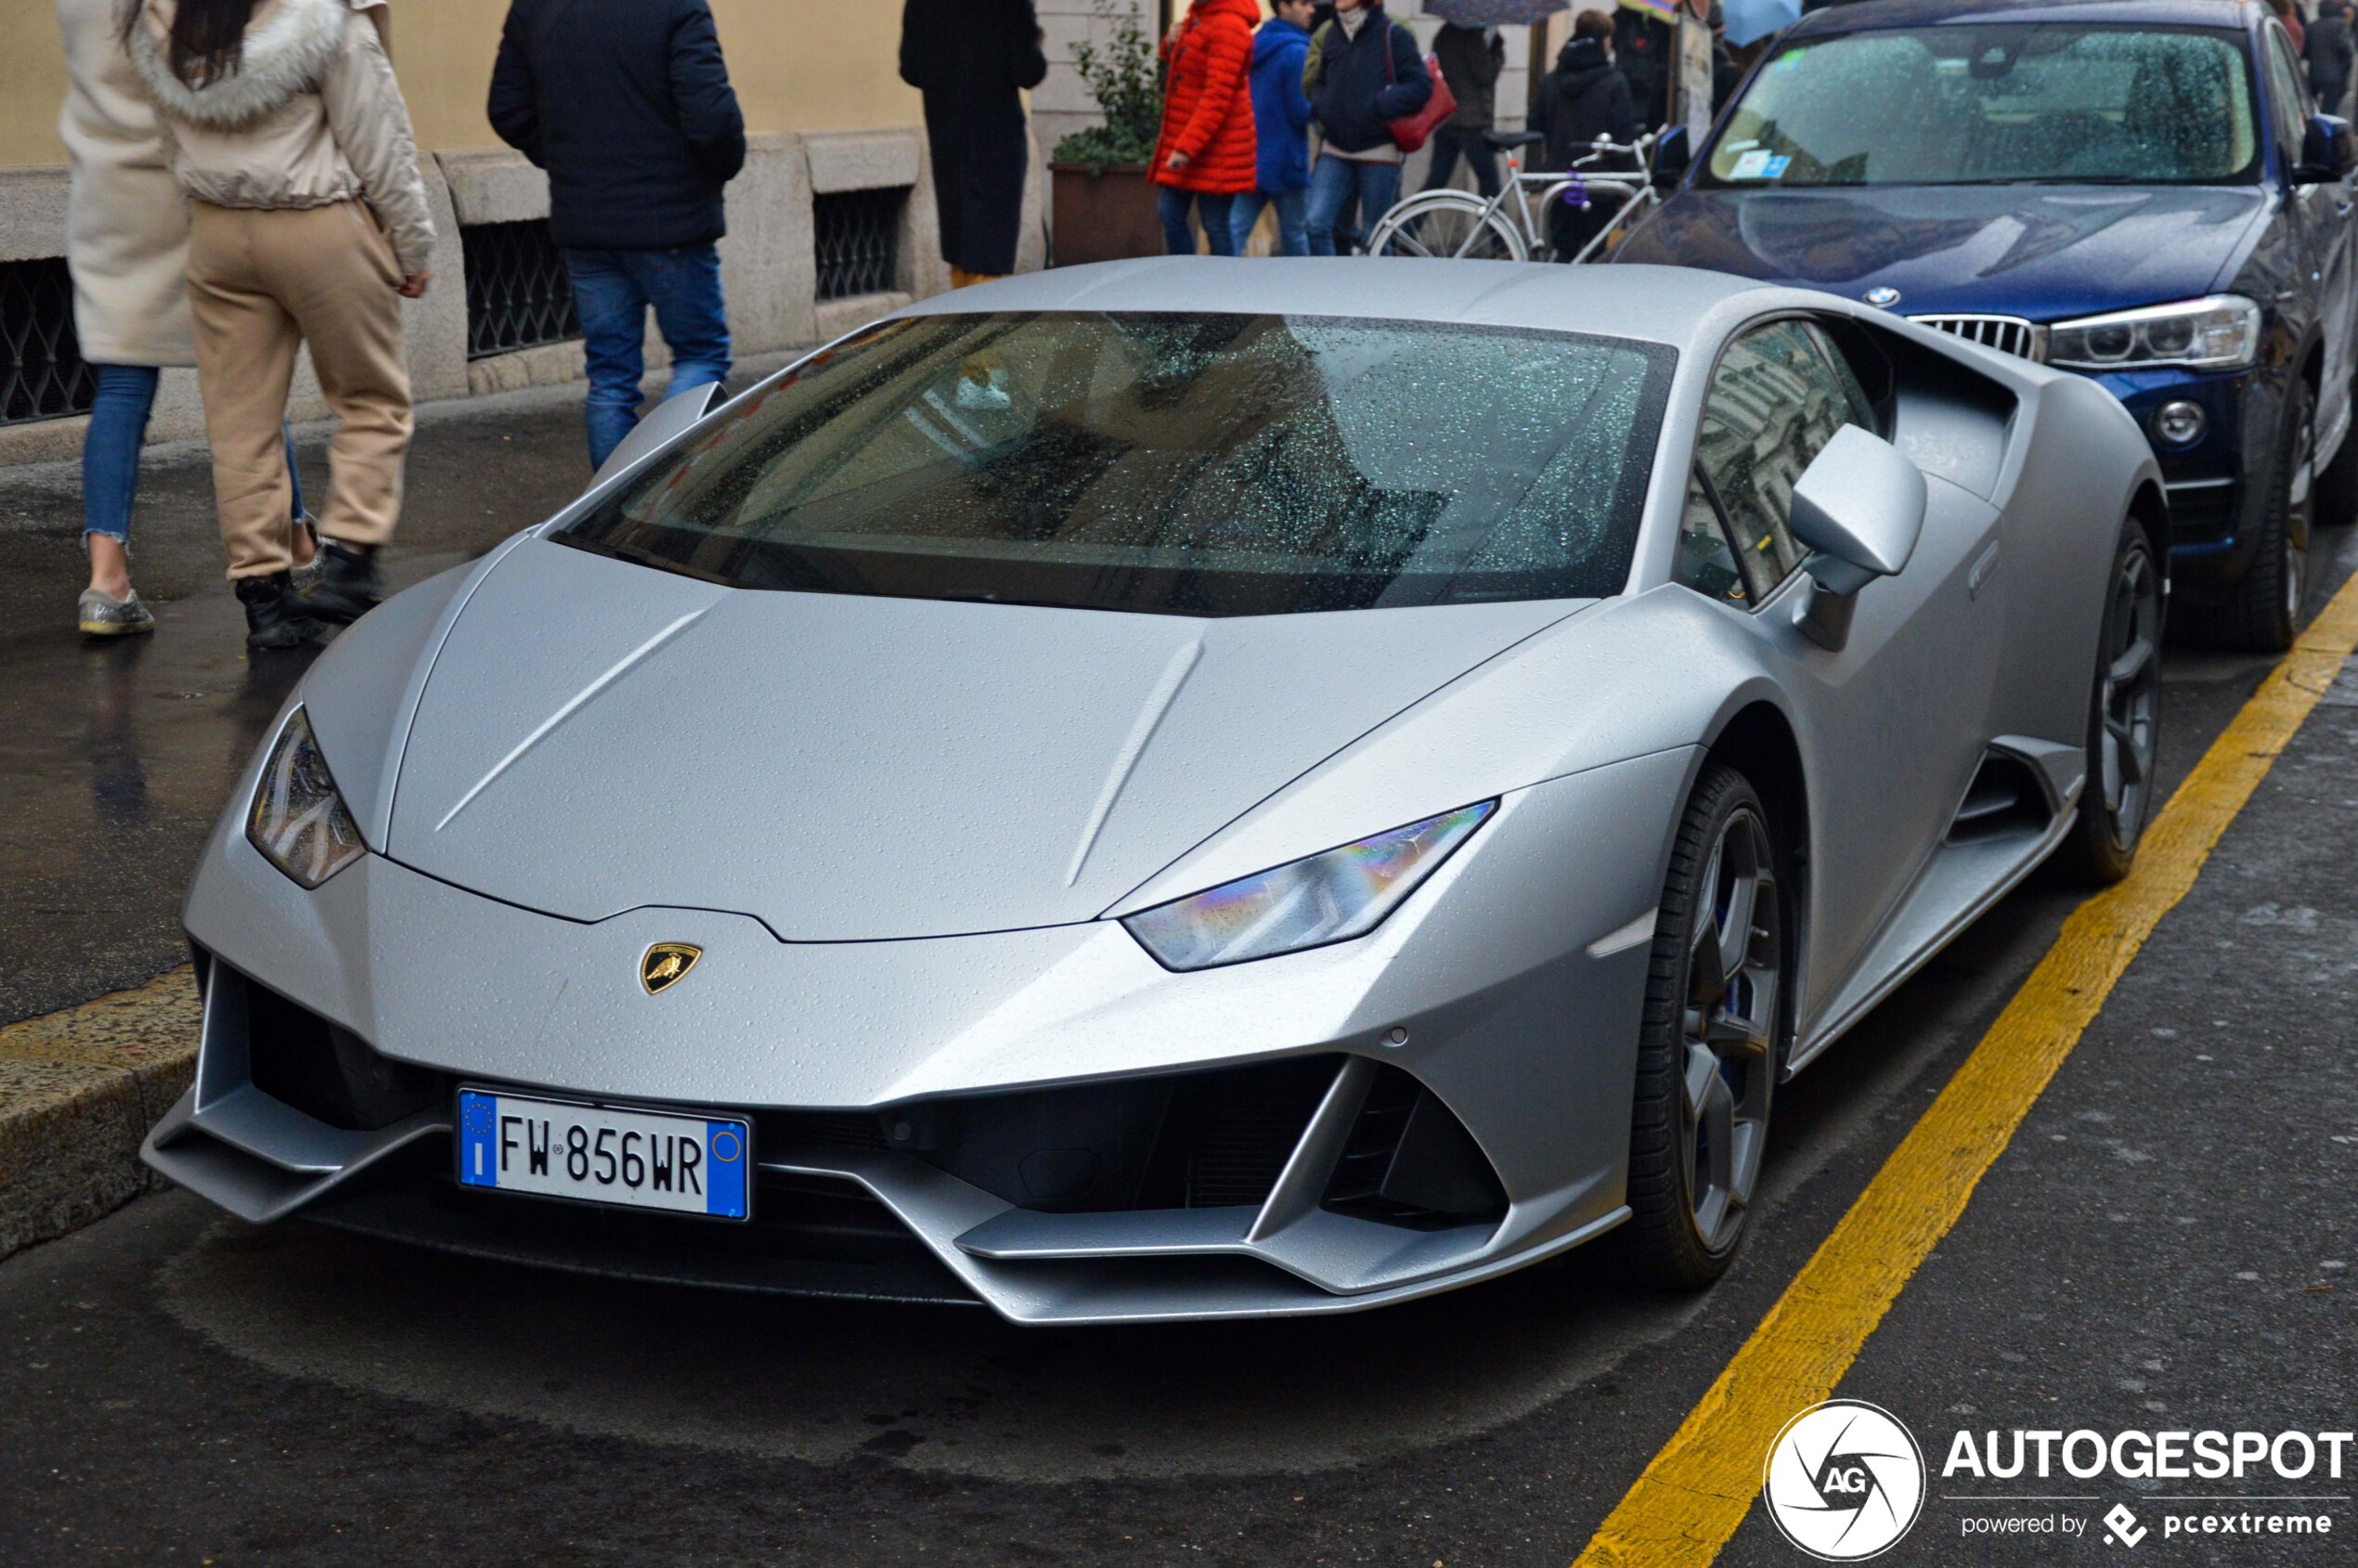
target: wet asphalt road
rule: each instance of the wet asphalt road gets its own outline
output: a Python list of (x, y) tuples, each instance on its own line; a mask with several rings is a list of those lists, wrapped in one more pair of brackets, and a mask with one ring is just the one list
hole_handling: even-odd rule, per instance
[[(860, 1308), (611, 1284), (457, 1262), (296, 1227), (245, 1231), (183, 1193), (145, 1199), (85, 1231), (0, 1263), (0, 1562), (1193, 1562), (1565, 1563), (1921, 1113), (2050, 942), (2073, 900), (2036, 882), (2009, 900), (1784, 1092), (1755, 1241), (1728, 1280), (1701, 1299), (1631, 1292), (1601, 1257), (1576, 1255), (1496, 1284), (1370, 1315), (1312, 1322), (1070, 1332), (1016, 1330), (979, 1312)], [(1885, 1405), (1936, 1446), (1958, 1425), (2352, 1428), (2358, 1400), (2358, 1289), (2341, 1265), (2358, 1258), (2358, 1099), (2349, 1003), (2358, 989), (2358, 706), (2323, 706), (2230, 833), (2196, 891), (2167, 919), (1966, 1212), (1869, 1344), (1840, 1392)], [(185, 458), (151, 473), (136, 568), (164, 623), (151, 647), (84, 649), (65, 618), (78, 582), (70, 476), (0, 474), (0, 1018), (36, 1015), (177, 964), (176, 896), (228, 779), (299, 668), (245, 662), (208, 525), (204, 474)], [(415, 580), (544, 513), (581, 481), (575, 410), (557, 395), (434, 417), (421, 434), (396, 580)], [(2248, 693), (2268, 661), (2179, 654), (2170, 662), (2164, 784), (2175, 783)], [(1966, 1539), (1938, 1481), (1922, 1524), (1885, 1562), (2045, 1562), (2111, 1548)], [(2137, 1558), (2231, 1562), (2347, 1562), (2347, 1542), (2164, 1543), (2157, 1534)], [(1779, 1565), (1805, 1562), (1754, 1517), (1722, 1561)], [(2354, 541), (2333, 538), (2319, 600), (2347, 574)]]

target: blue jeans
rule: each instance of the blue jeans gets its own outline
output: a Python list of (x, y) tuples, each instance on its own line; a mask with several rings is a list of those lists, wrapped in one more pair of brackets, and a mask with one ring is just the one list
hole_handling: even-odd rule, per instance
[(1370, 162), (1344, 160), (1323, 152), (1313, 168), (1307, 201), (1306, 220), (1311, 254), (1322, 256), (1335, 255), (1334, 224), (1346, 202), (1356, 197), (1365, 230), (1371, 230), (1398, 198), (1402, 169), (1397, 162)]
[(1259, 190), (1234, 198), (1232, 227), (1234, 253), (1242, 254), (1248, 240), (1264, 207), (1276, 208), (1278, 243), (1276, 254), (1290, 257), (1303, 257), (1311, 254), (1305, 222), (1307, 191), (1302, 190), (1269, 192)]
[[(127, 544), (137, 486), (140, 453), (160, 382), (160, 369), (146, 366), (96, 365), (97, 387), (82, 458), (85, 533), (104, 534)], [(304, 513), (291, 428), (284, 436), (294, 518)]]
[(589, 388), (585, 411), (592, 468), (599, 467), (637, 424), (644, 369), (643, 343), (647, 308), (653, 307), (661, 334), (674, 356), (667, 396), (725, 380), (732, 365), (717, 248), (710, 244), (667, 250), (607, 251), (567, 249), (564, 254), (584, 333)]
[(1164, 230), (1168, 254), (1191, 255), (1198, 253), (1194, 232), (1187, 219), (1191, 202), (1198, 208), (1205, 236), (1211, 255), (1232, 256), (1237, 253), (1232, 225), (1232, 211), (1236, 197), (1182, 190), (1158, 185), (1158, 209)]

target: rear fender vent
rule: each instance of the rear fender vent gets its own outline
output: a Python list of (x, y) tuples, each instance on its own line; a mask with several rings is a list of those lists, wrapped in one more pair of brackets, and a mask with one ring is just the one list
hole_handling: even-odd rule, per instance
[(1951, 847), (2007, 837), (2044, 834), (2054, 818), (2047, 794), (2032, 767), (2022, 759), (2002, 752), (1991, 752), (1983, 758), (1945, 839)]
[(891, 1145), (1018, 1207), (1055, 1213), (1261, 1205), (1266, 1199), (1342, 1063), (1339, 1056), (1320, 1055), (1240, 1068), (908, 1105), (890, 1108), (879, 1119)]
[(1325, 1209), (1354, 1216), (1422, 1230), (1496, 1221), (1506, 1212), (1507, 1197), (1492, 1165), (1458, 1118), (1433, 1094), (1405, 1070), (1387, 1065), (1379, 1068), (1323, 1199)]
[(331, 1127), (351, 1131), (379, 1131), (438, 1102), (448, 1091), (448, 1081), (440, 1073), (392, 1060), (374, 1051), (356, 1035), (281, 995), (223, 968), (216, 977), (243, 986), (251, 1082), (265, 1094)]

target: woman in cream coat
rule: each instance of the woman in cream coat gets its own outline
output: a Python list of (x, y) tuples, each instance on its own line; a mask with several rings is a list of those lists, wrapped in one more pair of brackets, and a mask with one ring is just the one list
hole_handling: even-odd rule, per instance
[[(128, 537), (145, 431), (157, 392), (160, 367), (194, 365), (196, 347), (187, 302), (188, 205), (173, 181), (156, 118), (122, 43), (118, 0), (55, 0), (70, 80), (58, 127), (72, 162), (68, 219), (68, 260), (75, 289), (75, 328), (82, 356), (97, 371), (97, 390), (84, 451), (84, 537), (92, 575), (78, 606), (78, 625), (89, 636), (119, 636), (151, 631), (155, 621), (129, 583)], [(312, 557), (314, 540), (304, 531), (292, 542), (299, 571)], [(293, 486), (292, 512), (301, 515), (300, 486)]]
[[(220, 521), (231, 580), (248, 613), (250, 643), (280, 646), (364, 614), (380, 596), (374, 555), (396, 525), (412, 414), (398, 300), (423, 294), (434, 236), (407, 110), (367, 0), (136, 0), (125, 14), (123, 40), (170, 142), (173, 178), (192, 207), (188, 286)], [(276, 449), (298, 347), (305, 345), (339, 425), (330, 444), (330, 490), (320, 512), (322, 576), (298, 601), (291, 590), (286, 471)]]

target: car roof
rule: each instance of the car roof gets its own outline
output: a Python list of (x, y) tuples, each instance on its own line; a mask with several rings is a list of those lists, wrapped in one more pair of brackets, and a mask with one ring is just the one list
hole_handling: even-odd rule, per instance
[(1069, 310), (1321, 316), (1472, 324), (1589, 333), (1690, 348), (1701, 338), (1715, 342), (1718, 329), (1705, 322), (1722, 304), (1746, 293), (1782, 291), (1752, 280), (1701, 269), (1640, 266), (1579, 266), (1402, 258), (1252, 258), (1163, 257), (1048, 269), (933, 296), (898, 314), (908, 316)]
[(1786, 36), (1798, 40), (1822, 33), (1899, 27), (2035, 20), (2062, 23), (2144, 23), (2245, 30), (2267, 12), (2256, 0), (1859, 0), (1855, 3), (1829, 6), (1806, 15)]

